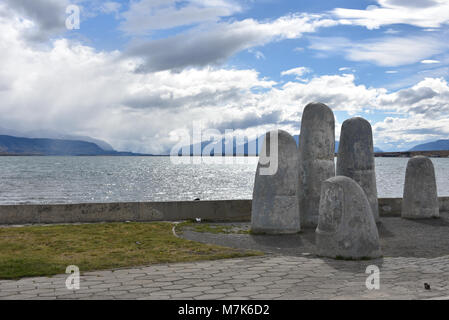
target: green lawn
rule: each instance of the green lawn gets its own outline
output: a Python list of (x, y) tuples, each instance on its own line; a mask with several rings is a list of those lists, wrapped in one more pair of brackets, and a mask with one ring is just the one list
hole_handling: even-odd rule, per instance
[(203, 244), (175, 237), (172, 232), (173, 224), (169, 223), (106, 223), (98, 224), (15, 227), (9, 228), (0, 228), (0, 279), (12, 279), (31, 276), (46, 276), (63, 273), (68, 265), (77, 265), (81, 272), (104, 269), (136, 266), (172, 262), (182, 262), (229, 258), (258, 255), (263, 253), (252, 251), (245, 251), (213, 245)]

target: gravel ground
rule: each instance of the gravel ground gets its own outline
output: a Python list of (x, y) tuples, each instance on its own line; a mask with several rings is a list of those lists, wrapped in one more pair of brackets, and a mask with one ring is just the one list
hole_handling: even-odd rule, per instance
[[(444, 212), (440, 214), (440, 219), (408, 220), (397, 217), (382, 218), (378, 226), (382, 250), (385, 257), (405, 257), (432, 258), (449, 255), (449, 212)], [(313, 229), (306, 229), (295, 235), (284, 235), (280, 236), (272, 235), (256, 235), (231, 233), (227, 234), (216, 234), (201, 232), (196, 232), (190, 227), (186, 227), (180, 236), (190, 240), (221, 245), (230, 247), (246, 249), (259, 250), (268, 253), (287, 255), (296, 255), (300, 256), (309, 255), (313, 255), (315, 248), (315, 233)], [(236, 227), (236, 229), (249, 230), (249, 223), (210, 223), (210, 225), (231, 225)]]

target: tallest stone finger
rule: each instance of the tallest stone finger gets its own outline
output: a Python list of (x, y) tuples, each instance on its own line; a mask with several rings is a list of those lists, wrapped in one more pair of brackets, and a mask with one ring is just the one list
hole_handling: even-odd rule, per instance
[(299, 143), (299, 186), (298, 194), (301, 225), (305, 227), (316, 227), (318, 222), (321, 187), (322, 183), (328, 179), (335, 176), (335, 165), (334, 161), (335, 151), (335, 120), (333, 112), (329, 107), (322, 103), (310, 103), (305, 108), (302, 115), (301, 128)]

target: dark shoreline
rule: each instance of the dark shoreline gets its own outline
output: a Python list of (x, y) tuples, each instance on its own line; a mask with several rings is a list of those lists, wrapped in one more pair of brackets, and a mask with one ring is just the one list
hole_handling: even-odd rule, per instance
[[(375, 157), (396, 158), (409, 158), (420, 155), (425, 156), (432, 158), (449, 158), (449, 150), (447, 151), (417, 151), (395, 152), (389, 152), (375, 153), (374, 155)], [(4, 156), (13, 157), (28, 157), (32, 156), (49, 157), (99, 157), (103, 156), (124, 157), (169, 157), (172, 155), (162, 155), (140, 154), (110, 154), (88, 155), (54, 155), (32, 154), (16, 154), (0, 153), (0, 157)], [(258, 155), (219, 155), (213, 156), (203, 155), (203, 157), (258, 157)], [(200, 157), (199, 156), (184, 156), (187, 157)], [(334, 155), (337, 156), (337, 153)]]
[(449, 150), (442, 150), (438, 151), (417, 151), (395, 152), (389, 152), (375, 153), (375, 157), (401, 157), (410, 158), (416, 156), (424, 156), (438, 158), (448, 158), (449, 156)]

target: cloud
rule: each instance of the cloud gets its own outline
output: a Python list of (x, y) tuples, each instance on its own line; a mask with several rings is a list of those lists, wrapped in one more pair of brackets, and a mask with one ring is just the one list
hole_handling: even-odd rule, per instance
[(336, 18), (340, 19), (340, 23), (344, 24), (364, 26), (369, 29), (376, 29), (386, 25), (399, 24), (406, 24), (424, 28), (438, 28), (449, 23), (449, 2), (445, 0), (377, 0), (379, 6), (370, 6), (364, 10), (355, 9), (337, 8), (331, 11)]
[(240, 5), (237, 2), (225, 0), (209, 0), (205, 1), (193, 0), (184, 1), (172, 0), (142, 0), (138, 1), (131, 1), (129, 8), (126, 12), (122, 13), (123, 21), (120, 25), (119, 29), (130, 35), (139, 35), (146, 34), (152, 31), (157, 30), (169, 29), (175, 27), (195, 24), (207, 22), (214, 22), (219, 21), (221, 17), (229, 16), (242, 10)]
[(299, 68), (294, 68), (289, 70), (283, 71), (281, 73), (282, 76), (291, 75), (295, 75), (300, 77), (304, 75), (305, 74), (310, 73), (311, 71), (309, 68), (305, 67), (297, 67)]
[(431, 140), (448, 139), (449, 137), (449, 121), (447, 118), (431, 119), (427, 119), (420, 116), (411, 116), (406, 118), (399, 118), (388, 117), (381, 122), (377, 122), (373, 127), (373, 134), (376, 138), (377, 141), (382, 141), (394, 148), (407, 150), (420, 143)]
[(71, 3), (67, 0), (4, 0), (5, 7), (0, 6), (3, 15), (11, 16), (18, 12), (23, 18), (28, 19), (28, 27), (26, 32), (24, 35), (28, 40), (37, 41), (46, 41), (52, 36), (57, 35), (66, 30), (65, 21), (67, 17), (66, 10), (67, 6)]
[(373, 63), (377, 65), (386, 67), (399, 66), (416, 63), (435, 55), (443, 53), (449, 48), (449, 44), (432, 35), (430, 36), (389, 37), (371, 39), (357, 42), (341, 37), (310, 37), (311, 44), (309, 48), (328, 54), (340, 54), (350, 61), (365, 61)]
[(102, 13), (107, 14), (115, 14), (116, 18), (118, 18), (120, 9), (122, 6), (122, 4), (118, 2), (111, 1), (102, 2), (98, 10)]
[[(291, 81), (279, 87), (275, 82), (264, 79), (254, 70), (242, 70), (211, 68), (189, 68), (176, 73), (165, 71), (143, 74), (133, 72), (136, 62), (132, 59), (116, 61), (120, 52), (99, 52), (89, 47), (62, 40), (54, 41), (51, 49), (35, 49), (7, 34), (0, 35), (0, 43), (9, 49), (0, 51), (0, 83), (10, 84), (0, 93), (2, 118), (0, 126), (14, 127), (19, 130), (53, 129), (67, 133), (87, 135), (106, 140), (119, 150), (131, 150), (137, 152), (163, 153), (168, 151), (192, 125), (193, 121), (203, 120), (206, 128), (215, 128), (224, 133), (224, 129), (235, 129), (247, 134), (281, 128), (297, 135), (303, 107), (311, 101), (322, 101), (337, 111), (344, 111), (352, 115), (374, 110), (395, 110), (414, 117), (420, 117), (425, 125), (420, 127), (418, 122), (408, 123), (410, 129), (441, 127), (448, 112), (449, 90), (447, 83), (440, 79), (428, 79), (406, 90), (390, 93), (381, 88), (370, 88), (356, 83), (353, 75), (329, 75), (314, 77), (306, 83)], [(395, 136), (385, 130), (375, 136), (399, 141), (402, 130)]]
[(437, 64), (441, 62), (438, 60), (422, 60), (421, 63), (424, 64)]
[(426, 78), (413, 86), (384, 96), (379, 99), (379, 104), (387, 108), (389, 108), (405, 115), (411, 115), (409, 114), (420, 115), (432, 119), (436, 119), (442, 117), (446, 117), (449, 112), (449, 86), (446, 80), (442, 78)]
[(446, 116), (449, 112), (449, 86), (446, 80), (435, 78), (426, 78), (413, 86), (402, 90), (381, 96), (378, 101), (379, 105), (386, 109), (394, 110), (397, 115), (394, 117), (387, 117), (383, 120), (373, 125), (373, 133), (377, 141), (383, 142), (391, 148), (408, 149), (421, 142), (432, 140), (445, 139), (449, 139), (449, 118)]
[(351, 114), (362, 112), (367, 108), (377, 108), (377, 101), (380, 95), (385, 94), (385, 89), (377, 89), (355, 84), (355, 79), (353, 74), (344, 74), (342, 75), (326, 75), (312, 78), (307, 83), (293, 82), (288, 82), (280, 89), (273, 88), (264, 98), (266, 103), (279, 104), (286, 106), (291, 106), (294, 108), (302, 108), (307, 104), (314, 101), (318, 101), (326, 104), (333, 108), (334, 111), (345, 111)]
[[(199, 69), (186, 69), (176, 73), (165, 71), (148, 74), (135, 73), (136, 62), (132, 59), (118, 59), (121, 55), (119, 51), (104, 52), (64, 39), (54, 41), (47, 47), (35, 47), (21, 40), (21, 25), (15, 25), (17, 20), (12, 17), (13, 22), (0, 19), (0, 29), (8, 31), (0, 33), (0, 93), (2, 118), (0, 126), (11, 127), (21, 130), (51, 129), (65, 133), (87, 135), (103, 139), (111, 143), (116, 149), (140, 152), (166, 152), (175, 142), (176, 133), (181, 129), (191, 127), (194, 120), (201, 119), (215, 124), (237, 122), (236, 113), (254, 111), (253, 101), (257, 95), (253, 90), (270, 89), (275, 82), (261, 79), (255, 70), (218, 69), (207, 67)], [(262, 109), (256, 110), (260, 121), (272, 121), (276, 112)], [(246, 118), (247, 123), (251, 123), (250, 118)]]
[(173, 69), (180, 69), (191, 66), (200, 67), (222, 63), (235, 54), (246, 49), (285, 39), (294, 39), (299, 38), (305, 33), (315, 32), (320, 27), (335, 25), (335, 21), (324, 19), (319, 15), (300, 14), (285, 16), (270, 22), (260, 22), (250, 19), (228, 23), (221, 23), (205, 26), (200, 26), (171, 37), (132, 44), (126, 53), (127, 57), (140, 57), (142, 62), (139, 72), (152, 72)]
[(437, 6), (439, 2), (436, 0), (381, 0), (378, 2), (384, 6), (399, 7), (420, 8), (427, 8), (435, 6)]
[(209, 107), (219, 105), (226, 105), (231, 106), (235, 103), (242, 101), (246, 95), (250, 94), (252, 89), (259, 88), (270, 88), (276, 83), (271, 81), (260, 80), (256, 71), (252, 70), (243, 70), (203, 68), (204, 69), (190, 69), (177, 73), (172, 73), (168, 71), (145, 75), (135, 78), (140, 78), (143, 82), (142, 84), (132, 88), (124, 102), (126, 106), (138, 109), (186, 109), (186, 105), (191, 108)]
[(228, 120), (214, 124), (214, 122), (210, 122), (210, 126), (224, 133), (226, 129), (232, 130), (245, 129), (253, 127), (263, 126), (269, 124), (275, 124), (279, 123), (282, 117), (282, 110), (274, 110), (276, 111), (269, 112), (262, 114), (252, 112), (248, 112), (243, 114), (239, 114), (238, 117), (234, 117)]
[(259, 60), (261, 59), (265, 60), (266, 58), (264, 54), (260, 51), (258, 51), (258, 50), (254, 52), (253, 50), (249, 51), (254, 54), (255, 58)]
[[(117, 149), (153, 153), (164, 153), (177, 143), (185, 130), (191, 128), (193, 121), (202, 120), (206, 127), (218, 129), (235, 129), (247, 134), (278, 128), (297, 134), (304, 106), (313, 100), (328, 104), (335, 111), (341, 111), (353, 115), (376, 111), (390, 112), (395, 116), (375, 124), (375, 139), (402, 142), (408, 137), (418, 137), (418, 132), (434, 137), (443, 137), (448, 134), (449, 86), (444, 79), (430, 77), (408, 88), (393, 92), (357, 83), (353, 74), (311, 76), (307, 83), (292, 79), (285, 83), (277, 83), (265, 78), (255, 70), (212, 67), (207, 62), (222, 59), (239, 49), (287, 38), (296, 38), (327, 24), (319, 16), (290, 16), (262, 23), (252, 20), (218, 24), (214, 30), (199, 28), (200, 36), (188, 45), (182, 44), (177, 55), (181, 55), (183, 49), (192, 47), (190, 55), (208, 48), (204, 45), (194, 50), (193, 46), (209, 38), (204, 35), (223, 33), (230, 43), (238, 42), (234, 49), (224, 54), (214, 54), (197, 62), (191, 57), (182, 61), (177, 72), (168, 70), (155, 71), (162, 66), (148, 59), (147, 51), (137, 55), (124, 55), (119, 51), (102, 51), (65, 39), (54, 40), (46, 46), (35, 46), (23, 40), (31, 21), (21, 19), (14, 11), (12, 16), (0, 15), (0, 110), (0, 127), (11, 127), (23, 131), (43, 129), (96, 137), (109, 142)], [(142, 62), (155, 72), (146, 73), (134, 73)], [(295, 68), (284, 72), (293, 76), (305, 71)], [(158, 53), (170, 55), (169, 48)], [(181, 33), (180, 39), (188, 41)], [(208, 47), (215, 46), (213, 40)]]
[(388, 29), (383, 33), (388, 34), (396, 34), (400, 33), (400, 31), (390, 28)]
[(313, 71), (312, 70), (306, 67), (297, 67), (299, 68), (294, 68), (289, 70), (283, 71), (281, 72), (281, 76), (285, 76), (292, 75), (296, 76), (296, 80), (303, 81), (307, 81), (306, 79), (302, 78), (304, 75), (309, 73)]
[(415, 88), (405, 89), (400, 91), (395, 95), (395, 99), (391, 103), (395, 104), (399, 104), (403, 106), (406, 105), (412, 105), (427, 99), (430, 99), (439, 94), (429, 87), (419, 87)]

